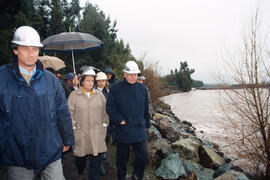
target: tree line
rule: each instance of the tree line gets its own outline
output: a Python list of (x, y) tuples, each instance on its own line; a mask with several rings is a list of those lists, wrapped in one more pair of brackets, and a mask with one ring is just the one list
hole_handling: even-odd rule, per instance
[[(144, 63), (140, 60), (138, 60), (132, 55), (130, 47), (122, 39), (118, 40), (117, 35), (117, 20), (112, 21), (99, 7), (87, 2), (83, 8), (79, 6), (79, 0), (12, 0), (10, 1), (0, 2), (1, 11), (0, 14), (0, 65), (6, 64), (11, 62), (13, 58), (13, 53), (11, 50), (11, 41), (16, 28), (25, 25), (31, 26), (38, 31), (42, 40), (49, 36), (63, 32), (67, 32), (71, 31), (88, 33), (94, 35), (104, 43), (103, 48), (81, 52), (75, 52), (75, 62), (77, 71), (82, 65), (89, 65), (97, 67), (103, 71), (106, 67), (110, 67), (114, 70), (116, 75), (119, 79), (123, 78), (122, 70), (126, 62), (130, 60), (137, 61), (141, 70), (145, 71), (149, 78), (155, 77), (159, 79), (158, 75), (152, 67), (144, 67)], [(198, 87), (204, 84), (200, 81), (192, 80), (190, 74), (194, 73), (194, 69), (189, 69), (187, 63), (188, 62), (180, 62), (180, 70), (175, 69), (171, 74), (166, 76), (164, 82), (187, 91), (191, 91), (191, 87)], [(67, 68), (64, 69), (62, 73), (72, 72), (72, 65), (71, 54), (66, 52), (46, 52), (46, 55), (56, 56), (65, 61)], [(45, 53), (41, 49), (41, 55)], [(150, 87), (150, 81), (146, 82)], [(153, 72), (150, 76), (149, 72)], [(158, 84), (162, 84), (155, 81)]]
[[(13, 0), (11, 1), (1, 1), (0, 28), (1, 26), (0, 33), (1, 33), (0, 40), (0, 65), (6, 64), (12, 61), (13, 55), (10, 42), (12, 39), (14, 31), (19, 27), (23, 25), (31, 26), (38, 31), (42, 40), (49, 36), (64, 32), (69, 32), (69, 31), (89, 33), (103, 41), (105, 47), (89, 51), (75, 53), (76, 69), (83, 65), (91, 65), (103, 69), (108, 66), (114, 69), (117, 76), (122, 77), (121, 69), (128, 60), (136, 60), (131, 53), (129, 45), (124, 43), (124, 40), (117, 40), (117, 21), (113, 21), (97, 6), (92, 5), (91, 3), (87, 3), (82, 9), (79, 4), (79, 0), (70, 0), (72, 1), (62, 0)], [(66, 71), (72, 72), (71, 64), (72, 65), (70, 53), (62, 52), (57, 52), (45, 53), (51, 55), (55, 55), (64, 60), (67, 66)]]

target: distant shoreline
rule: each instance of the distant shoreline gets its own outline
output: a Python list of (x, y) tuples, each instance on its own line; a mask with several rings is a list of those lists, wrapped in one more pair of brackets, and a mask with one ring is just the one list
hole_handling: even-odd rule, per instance
[[(245, 88), (237, 86), (208, 86), (206, 87), (200, 87), (192, 88), (191, 92), (192, 91), (197, 90), (219, 90), (240, 89), (245, 89)], [(165, 87), (161, 89), (164, 90), (164, 95), (165, 93), (164, 97), (165, 96), (172, 94), (180, 93), (184, 93), (184, 91), (180, 89), (178, 89), (175, 87)], [(258, 88), (270, 88), (267, 86), (261, 86)]]

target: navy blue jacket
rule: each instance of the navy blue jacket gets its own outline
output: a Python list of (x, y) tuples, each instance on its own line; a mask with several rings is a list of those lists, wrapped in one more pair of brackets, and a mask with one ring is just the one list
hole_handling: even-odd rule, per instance
[(48, 71), (43, 69), (41, 62), (37, 60), (35, 73), (30, 81), (30, 87), (19, 72), (17, 59), (16, 58), (12, 64), (5, 65), (0, 67), (0, 164), (25, 167), (32, 169), (36, 172), (44, 168), (50, 163), (61, 158), (62, 150), (62, 145), (71, 146), (74, 144), (74, 138), (71, 119), (63, 89), (60, 82), (53, 74)]
[(108, 95), (109, 93), (107, 89), (106, 88), (106, 87), (102, 89), (102, 92), (106, 99), (107, 100), (108, 99)]
[[(110, 119), (115, 126), (116, 136), (116, 141), (123, 143), (133, 143), (145, 141), (147, 137), (146, 128), (150, 128), (150, 119), (148, 103), (148, 95), (147, 90), (145, 86), (141, 84), (136, 82), (135, 84), (131, 85), (124, 78), (124, 80), (114, 85), (110, 90), (109, 96), (106, 105), (107, 114), (109, 115)], [(126, 125), (119, 124), (125, 119)]]

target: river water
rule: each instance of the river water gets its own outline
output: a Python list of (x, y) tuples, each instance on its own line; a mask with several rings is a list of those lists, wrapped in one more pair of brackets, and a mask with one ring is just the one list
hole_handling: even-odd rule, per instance
[(228, 122), (225, 121), (225, 116), (220, 107), (219, 99), (221, 91), (219, 90), (197, 90), (189, 92), (173, 94), (163, 97), (160, 99), (171, 106), (172, 110), (175, 114), (180, 120), (185, 120), (192, 123), (196, 129), (196, 133), (199, 138), (205, 139), (215, 143), (219, 145), (220, 151), (224, 152), (226, 156), (232, 158), (234, 164), (239, 166), (246, 170), (249, 165), (249, 161), (242, 159), (238, 159), (236, 154), (233, 148), (227, 145), (230, 144), (230, 136), (228, 136)]

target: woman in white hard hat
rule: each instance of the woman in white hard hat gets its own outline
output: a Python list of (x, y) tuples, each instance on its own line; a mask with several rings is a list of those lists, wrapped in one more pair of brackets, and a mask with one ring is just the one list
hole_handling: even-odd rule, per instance
[[(106, 99), (107, 100), (109, 92), (108, 88), (109, 86), (108, 80), (107, 79), (107, 75), (103, 72), (98, 72), (96, 78), (96, 89), (102, 92)], [(101, 175), (105, 175), (106, 173), (105, 169), (103, 165), (103, 160), (107, 159), (106, 158), (106, 153), (103, 153), (102, 155), (101, 166), (100, 173)], [(108, 146), (110, 138), (110, 136), (111, 126), (109, 125), (107, 129), (106, 140), (106, 145)]]
[(90, 162), (88, 173), (88, 179), (95, 180), (99, 179), (100, 168), (101, 158), (101, 153), (106, 152), (107, 148), (105, 142), (107, 127), (109, 121), (108, 117), (106, 113), (106, 100), (104, 96), (101, 92), (94, 89), (95, 75), (95, 71), (90, 68), (83, 71), (82, 76), (80, 81), (81, 87), (70, 94), (68, 101), (69, 109), (71, 114), (74, 133), (75, 139), (75, 144), (73, 148), (73, 152), (75, 156), (75, 162), (77, 169), (78, 174), (81, 178), (85, 168), (87, 156), (89, 156)]
[(100, 90), (104, 95), (106, 99), (108, 98), (108, 94), (109, 92), (108, 88), (109, 84), (107, 79), (107, 75), (103, 72), (98, 72), (96, 78), (96, 83), (97, 81), (96, 87), (97, 85), (97, 90)]

